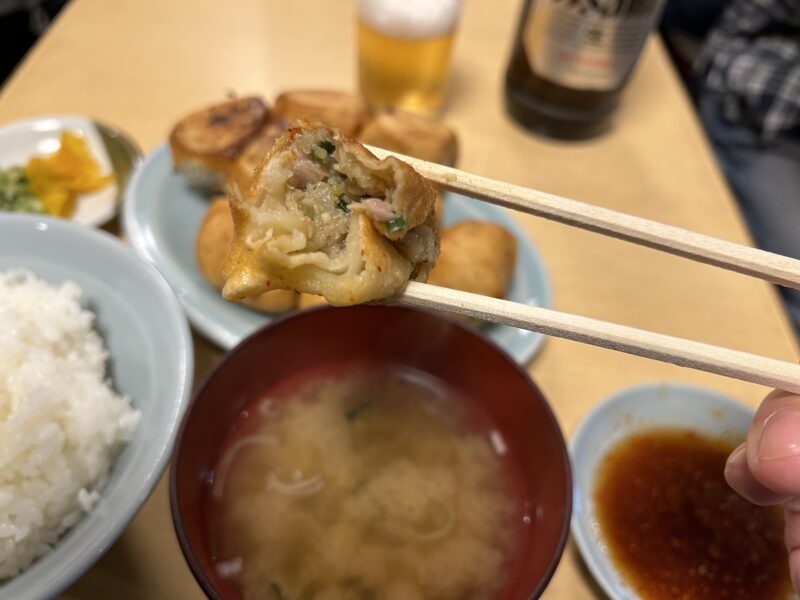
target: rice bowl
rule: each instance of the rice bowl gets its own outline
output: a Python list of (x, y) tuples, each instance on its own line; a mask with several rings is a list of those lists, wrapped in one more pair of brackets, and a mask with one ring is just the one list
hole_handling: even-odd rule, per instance
[(104, 487), (95, 498), (88, 487), (82, 499), (95, 505), (88, 514), (80, 507), (76, 524), (59, 538), (51, 550), (39, 558), (22, 573), (0, 581), (0, 600), (31, 600), (57, 596), (106, 552), (131, 520), (160, 479), (171, 449), (177, 424), (187, 404), (193, 373), (192, 345), (187, 323), (171, 290), (157, 272), (111, 235), (66, 221), (25, 215), (0, 214), (0, 271), (27, 269), (56, 287), (73, 280), (83, 290), (80, 305), (95, 316), (93, 327), (102, 339), (110, 357), (104, 367), (117, 395), (130, 398), (130, 405), (142, 415), (131, 439), (115, 453)]

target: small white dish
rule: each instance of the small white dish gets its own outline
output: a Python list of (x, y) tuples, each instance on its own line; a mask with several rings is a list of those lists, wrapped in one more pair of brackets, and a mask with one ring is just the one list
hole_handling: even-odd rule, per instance
[(570, 451), (573, 473), (573, 509), (571, 531), (580, 552), (589, 570), (610, 598), (617, 600), (638, 600), (639, 596), (627, 585), (611, 561), (596, 517), (594, 499), (595, 476), (607, 453), (618, 441), (642, 429), (669, 427), (688, 429), (716, 438), (729, 439), (734, 443), (743, 440), (753, 416), (752, 410), (718, 392), (685, 384), (664, 382), (639, 385), (615, 393), (596, 406), (582, 421), (571, 439)]
[[(229, 349), (274, 318), (240, 305), (227, 302), (206, 281), (197, 266), (195, 256), (195, 240), (197, 232), (210, 203), (210, 198), (188, 186), (183, 177), (173, 172), (169, 145), (163, 144), (150, 154), (133, 174), (125, 193), (122, 221), (126, 237), (140, 254), (157, 267), (176, 293), (194, 327), (225, 350)], [(515, 302), (548, 308), (552, 307), (552, 292), (546, 267), (535, 246), (523, 229), (501, 208), (456, 194), (448, 194), (444, 206), (444, 221), (447, 226), (463, 220), (480, 220), (498, 223), (511, 232), (517, 240), (517, 261), (507, 298)], [(527, 364), (539, 350), (546, 337), (542, 334), (506, 326), (490, 324), (482, 327), (482, 331), (521, 364)]]
[[(0, 127), (0, 167), (24, 166), (32, 156), (44, 156), (52, 154), (59, 149), (61, 132), (66, 131), (78, 133), (86, 140), (89, 151), (100, 166), (102, 174), (112, 173), (116, 175), (115, 181), (95, 192), (80, 195), (77, 199), (75, 211), (69, 220), (86, 225), (95, 226), (103, 225), (116, 215), (120, 190), (128, 171), (140, 158), (140, 153), (133, 143), (119, 132), (98, 123), (87, 117), (68, 115), (54, 115), (37, 117), (18, 121)], [(129, 163), (125, 169), (126, 159)]]

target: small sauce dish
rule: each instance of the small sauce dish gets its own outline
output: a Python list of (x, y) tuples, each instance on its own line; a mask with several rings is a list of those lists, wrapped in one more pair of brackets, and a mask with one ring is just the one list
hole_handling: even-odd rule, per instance
[(693, 432), (706, 438), (737, 444), (743, 441), (753, 415), (752, 410), (718, 392), (684, 384), (663, 382), (636, 386), (619, 391), (602, 402), (583, 419), (571, 440), (570, 451), (574, 475), (572, 533), (581, 554), (589, 570), (606, 593), (613, 599), (635, 599), (639, 598), (612, 561), (608, 540), (604, 538), (595, 500), (595, 488), (601, 471), (611, 450), (622, 440), (638, 432), (653, 429), (678, 429)]

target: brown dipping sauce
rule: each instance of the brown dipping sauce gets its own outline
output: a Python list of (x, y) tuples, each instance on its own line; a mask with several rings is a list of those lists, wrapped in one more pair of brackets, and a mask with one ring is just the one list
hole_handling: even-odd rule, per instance
[(606, 457), (594, 491), (597, 517), (613, 561), (631, 587), (642, 597), (648, 599), (714, 599), (723, 598), (757, 600), (785, 599), (791, 589), (783, 532), (783, 518), (779, 509), (754, 506), (736, 494), (724, 481), (724, 465), (733, 445), (725, 441), (707, 438), (690, 431), (677, 429), (654, 429), (635, 434), (618, 443)]

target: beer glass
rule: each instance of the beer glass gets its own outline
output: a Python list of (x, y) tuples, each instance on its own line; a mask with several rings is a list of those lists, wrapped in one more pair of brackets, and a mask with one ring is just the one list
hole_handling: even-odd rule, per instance
[(423, 114), (433, 114), (442, 103), (452, 47), (462, 0), (358, 0), (358, 66), (360, 91), (374, 108), (396, 107)]

